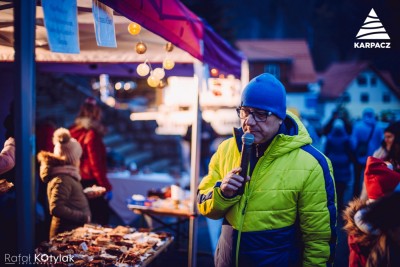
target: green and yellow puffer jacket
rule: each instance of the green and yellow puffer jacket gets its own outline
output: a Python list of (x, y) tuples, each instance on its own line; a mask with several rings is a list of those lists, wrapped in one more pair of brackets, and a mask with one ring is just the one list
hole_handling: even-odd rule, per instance
[(211, 160), (208, 174), (199, 185), (198, 200), (198, 209), (202, 215), (215, 219), (224, 218), (224, 222), (215, 257), (216, 266), (258, 266), (328, 266), (333, 263), (336, 240), (336, 200), (332, 167), (329, 159), (311, 145), (312, 140), (304, 126), (297, 117), (288, 112), (287, 116), (283, 124), (285, 129), (283, 133), (277, 134), (255, 166), (251, 176), (251, 180), (246, 185), (244, 195), (227, 198), (221, 194), (220, 183), (227, 173), (240, 165), (241, 142), (239, 136), (228, 139), (221, 143)]

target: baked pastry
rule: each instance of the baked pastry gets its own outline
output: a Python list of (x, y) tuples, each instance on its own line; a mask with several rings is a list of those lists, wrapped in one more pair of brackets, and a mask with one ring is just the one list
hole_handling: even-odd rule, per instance
[(83, 227), (79, 227), (71, 231), (59, 234), (48, 242), (42, 242), (35, 252), (55, 256), (74, 255), (74, 259), (73, 266), (136, 266), (138, 267), (158, 250), (171, 242), (165, 242), (174, 238), (168, 233), (159, 232), (157, 233), (151, 232), (147, 229), (144, 229), (140, 232), (133, 228), (128, 226), (120, 226), (113, 228), (85, 224)]
[(106, 192), (106, 188), (101, 186), (93, 185), (92, 187), (88, 187), (83, 190), (83, 191), (87, 197), (88, 198), (90, 199), (97, 198), (104, 195)]

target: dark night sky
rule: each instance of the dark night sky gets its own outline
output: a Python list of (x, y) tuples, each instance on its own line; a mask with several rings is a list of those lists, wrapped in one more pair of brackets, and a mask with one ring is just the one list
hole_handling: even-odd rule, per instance
[[(390, 71), (395, 81), (400, 85), (400, 1), (396, 0), (383, 1), (361, 0), (248, 0), (182, 0), (183, 3), (199, 16), (205, 19), (218, 33), (232, 44), (239, 39), (277, 39), (300, 38), (307, 39), (313, 57), (315, 68), (318, 72), (323, 71), (333, 62), (359, 59), (372, 61), (379, 69)], [(374, 9), (391, 39), (392, 49), (354, 49), (355, 37), (372, 7)]]

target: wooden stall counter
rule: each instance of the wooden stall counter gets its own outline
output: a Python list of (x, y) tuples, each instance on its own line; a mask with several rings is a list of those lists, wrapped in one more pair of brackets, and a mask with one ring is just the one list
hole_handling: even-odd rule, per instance
[(176, 178), (167, 173), (152, 173), (146, 174), (140, 173), (131, 175), (128, 170), (119, 172), (108, 173), (107, 175), (113, 187), (113, 197), (109, 204), (113, 210), (125, 224), (131, 224), (136, 219), (140, 217), (127, 208), (127, 200), (131, 198), (133, 194), (140, 194), (147, 197), (148, 192), (153, 189), (158, 189), (178, 183), (183, 187), (187, 186), (190, 181), (188, 174), (182, 174), (182, 177)]
[[(170, 198), (165, 199), (159, 199), (153, 202), (147, 202), (143, 205), (127, 204), (128, 208), (134, 212), (138, 214), (148, 214), (164, 216), (179, 217), (185, 217), (189, 218), (192, 216), (196, 216), (196, 214), (190, 212), (190, 203), (188, 198), (178, 203)], [(147, 203), (152, 203), (148, 205)]]
[[(77, 228), (71, 231), (62, 233), (58, 235), (49, 242), (42, 242), (39, 247), (35, 250), (35, 254), (41, 259), (62, 259), (70, 262), (63, 262), (65, 266), (105, 266), (144, 267), (149, 264), (173, 242), (173, 238), (169, 233), (161, 232), (150, 232), (146, 230), (140, 230), (138, 231), (134, 228), (122, 226), (118, 226), (114, 228), (103, 227), (96, 225), (87, 224), (82, 227)], [(48, 266), (52, 266), (52, 262), (47, 262)]]
[[(149, 203), (147, 199), (143, 205), (127, 204), (128, 208), (135, 213), (143, 216), (147, 223), (147, 226), (154, 231), (160, 229), (164, 230), (168, 229), (175, 233), (176, 241), (176, 247), (180, 248), (180, 244), (184, 239), (188, 239), (189, 235), (185, 226), (191, 218), (195, 218), (197, 214), (190, 211), (190, 203), (189, 199), (182, 200), (178, 203), (170, 198), (160, 199)], [(173, 218), (172, 221), (167, 218)], [(159, 226), (155, 226), (156, 223)]]

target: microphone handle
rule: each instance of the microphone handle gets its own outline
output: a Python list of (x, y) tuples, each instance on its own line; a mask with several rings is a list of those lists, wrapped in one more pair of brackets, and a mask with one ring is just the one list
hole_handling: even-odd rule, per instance
[(247, 145), (243, 144), (242, 149), (241, 160), (241, 164), (240, 166), (242, 170), (241, 171), (239, 174), (241, 176), (245, 179), (243, 182), (241, 187), (239, 188), (238, 189), (237, 194), (239, 195), (243, 195), (246, 182), (248, 168), (250, 160), (251, 150), (252, 145)]

